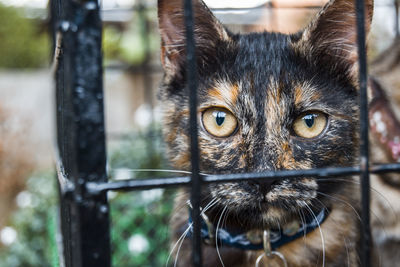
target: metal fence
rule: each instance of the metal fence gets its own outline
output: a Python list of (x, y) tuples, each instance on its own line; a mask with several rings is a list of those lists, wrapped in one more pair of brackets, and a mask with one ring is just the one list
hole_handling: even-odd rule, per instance
[(400, 164), (370, 165), (368, 153), (368, 135), (367, 68), (364, 21), (364, 0), (356, 0), (359, 61), (360, 71), (359, 81), (360, 87), (360, 112), (361, 120), (360, 134), (361, 138), (360, 165), (352, 167), (299, 170), (269, 171), (258, 173), (212, 175), (204, 176), (199, 173), (199, 156), (196, 113), (197, 106), (196, 91), (198, 85), (195, 55), (196, 49), (193, 33), (193, 13), (191, 0), (184, 0), (184, 10), (187, 39), (187, 82), (190, 89), (190, 108), (191, 156), (192, 176), (167, 178), (107, 182), (103, 97), (101, 40), (102, 34), (102, 26), (99, 2), (95, 0), (82, 1), (74, 0), (52, 0), (50, 4), (51, 18), (54, 37), (54, 63), (56, 94), (57, 140), (58, 155), (57, 163), (60, 198), (60, 226), (62, 237), (62, 245), (60, 250), (61, 266), (111, 266), (108, 191), (128, 191), (181, 186), (191, 187), (191, 195), (193, 227), (193, 266), (202, 266), (200, 228), (200, 192), (203, 185), (213, 183), (236, 182), (246, 180), (264, 180), (280, 178), (319, 177), (334, 177), (346, 175), (360, 175), (362, 198), (362, 247), (361, 260), (362, 266), (370, 267), (371, 243), (369, 209), (370, 211), (370, 173), (400, 172)]

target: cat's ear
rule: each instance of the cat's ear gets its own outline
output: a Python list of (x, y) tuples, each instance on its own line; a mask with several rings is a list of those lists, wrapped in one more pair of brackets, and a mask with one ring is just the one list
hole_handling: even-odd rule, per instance
[[(161, 36), (161, 59), (164, 70), (168, 74), (173, 74), (180, 70), (184, 65), (186, 56), (186, 34), (184, 22), (183, 4), (183, 0), (158, 0), (158, 16), (159, 28)], [(193, 0), (194, 22), (194, 30), (196, 46), (196, 54), (201, 60), (206, 61), (215, 57), (215, 50), (220, 40), (229, 40), (228, 33), (207, 7), (201, 0)]]
[[(331, 62), (345, 67), (348, 74), (351, 79), (357, 81), (358, 77), (358, 56), (357, 37), (356, 14), (356, 6), (354, 0), (330, 0), (317, 16), (303, 32), (298, 43), (299, 47), (311, 54), (314, 59), (318, 59), (321, 64), (328, 64)], [(373, 0), (365, 0), (365, 25), (366, 33), (368, 33), (370, 28), (373, 12)]]

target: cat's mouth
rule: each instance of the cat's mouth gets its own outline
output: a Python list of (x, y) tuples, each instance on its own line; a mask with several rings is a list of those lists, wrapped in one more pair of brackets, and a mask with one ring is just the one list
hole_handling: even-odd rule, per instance
[(301, 220), (303, 215), (314, 212), (315, 208), (318, 187), (315, 179), (309, 178), (303, 178), (296, 180), (288, 180), (272, 181), (266, 184), (248, 182), (232, 183), (213, 185), (208, 188), (211, 197), (211, 201), (215, 202), (213, 206), (208, 212), (215, 223), (222, 218), (226, 224), (230, 224), (234, 227), (246, 228), (247, 229), (271, 227), (271, 228), (278, 227), (294, 220)]

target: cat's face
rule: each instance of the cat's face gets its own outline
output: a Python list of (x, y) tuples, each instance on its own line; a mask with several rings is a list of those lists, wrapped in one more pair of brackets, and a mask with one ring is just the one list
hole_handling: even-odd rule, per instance
[[(331, 166), (350, 166), (357, 160), (358, 136), (358, 90), (355, 85), (357, 81), (355, 27), (355, 22), (353, 1), (338, 0), (327, 6), (304, 32), (294, 35), (286, 35), (273, 33), (231, 34), (224, 29), (201, 2), (195, 1), (196, 36), (199, 74), (198, 103), (199, 141), (201, 161), (201, 172), (208, 174), (258, 172), (276, 170), (320, 168)], [(206, 186), (203, 193), (205, 203), (216, 198), (220, 207), (226, 207), (246, 227), (260, 227), (264, 224), (279, 224), (300, 210), (320, 204), (329, 205), (323, 195), (339, 189), (346, 183), (329, 182), (310, 177), (294, 179), (280, 179), (272, 182), (253, 182), (225, 183)], [(188, 90), (185, 85), (185, 46), (183, 20), (179, 1), (159, 1), (159, 18), (162, 37), (162, 57), (165, 75), (160, 94), (164, 112), (164, 130), (169, 149), (170, 159), (177, 169), (190, 169), (189, 136), (189, 119)], [(370, 5), (368, 16), (370, 21)]]

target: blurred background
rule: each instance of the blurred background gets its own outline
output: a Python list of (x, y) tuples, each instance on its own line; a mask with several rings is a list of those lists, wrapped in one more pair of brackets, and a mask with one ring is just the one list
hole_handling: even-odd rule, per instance
[[(51, 71), (51, 42), (49, 32), (48, 0), (0, 0), (0, 267), (25, 266), (58, 266), (57, 205), (57, 195), (53, 157), (53, 149), (55, 128), (53, 75)], [(157, 27), (156, 0), (102, 0), (105, 101), (109, 179), (117, 179), (177, 176), (177, 172), (163, 171), (170, 169), (164, 155), (164, 146), (160, 132), (160, 115), (156, 95), (162, 72), (159, 59), (159, 37)], [(165, 266), (170, 251), (168, 231), (168, 223), (173, 204), (174, 190), (155, 189), (147, 191), (121, 194), (111, 192), (109, 196), (111, 209), (113, 266)], [(217, 17), (233, 32), (264, 31), (296, 32), (307, 24), (326, 0), (205, 0)], [(376, 0), (376, 4), (372, 32), (369, 38), (369, 56), (372, 63), (383, 53), (396, 46), (396, 21), (394, 0)]]

